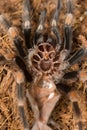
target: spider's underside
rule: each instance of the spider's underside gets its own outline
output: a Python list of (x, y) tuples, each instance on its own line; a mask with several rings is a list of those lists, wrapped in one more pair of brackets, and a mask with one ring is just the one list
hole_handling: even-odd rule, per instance
[[(74, 64), (78, 62), (79, 59), (85, 55), (86, 51), (84, 48), (79, 49), (77, 52), (70, 57), (70, 54), (72, 46), (72, 20), (73, 16), (72, 11), (72, 5), (71, 0), (67, 0), (67, 12), (64, 27), (64, 44), (62, 44), (62, 40), (61, 40), (57, 25), (57, 22), (61, 8), (61, 0), (58, 0), (57, 8), (56, 8), (55, 12), (51, 21), (51, 34), (45, 37), (43, 33), (45, 20), (46, 13), (46, 9), (44, 9), (41, 13), (39, 20), (39, 24), (35, 33), (32, 44), (31, 43), (30, 36), (31, 32), (30, 15), (30, 4), (29, 0), (24, 0), (23, 17), (23, 29), (25, 38), (25, 42), (28, 52), (27, 60), (28, 64), (28, 68), (24, 62), (26, 54), (25, 53), (22, 47), (19, 36), (18, 35), (16, 29), (16, 27), (11, 26), (8, 22), (4, 17), (2, 14), (0, 17), (0, 23), (3, 24), (8, 31), (9, 36), (13, 41), (19, 54), (19, 55), (15, 57), (15, 62), (19, 67), (21, 69), (19, 69), (15, 78), (17, 86), (18, 94), (17, 92), (18, 102), (18, 107), (23, 124), (24, 130), (29, 130), (29, 126), (27, 121), (24, 109), (24, 100), (23, 85), (25, 81), (25, 77), (27, 81), (31, 82), (31, 87), (32, 85), (30, 92), (26, 91), (26, 95), (29, 100), (35, 119), (34, 125), (32, 126), (32, 130), (53, 130), (47, 125), (49, 122), (49, 118), (56, 104), (59, 100), (61, 96), (60, 90), (59, 92), (58, 90), (60, 89), (65, 92), (68, 96), (73, 105), (74, 111), (78, 119), (77, 126), (78, 124), (78, 130), (82, 130), (82, 123), (80, 119), (81, 114), (80, 111), (77, 100), (77, 93), (69, 88), (67, 88), (63, 86), (59, 87), (59, 84), (64, 76), (66, 78), (67, 74), (64, 73), (64, 71)], [(4, 60), (10, 60), (5, 57), (4, 56)], [(77, 72), (74, 72), (75, 75), (77, 75)], [(55, 127), (59, 128), (60, 127), (56, 125)]]

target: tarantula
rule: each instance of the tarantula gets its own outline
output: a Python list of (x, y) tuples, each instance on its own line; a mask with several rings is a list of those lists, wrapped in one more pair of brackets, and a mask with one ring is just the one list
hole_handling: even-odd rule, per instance
[[(29, 130), (29, 126), (26, 117), (24, 109), (24, 94), (23, 90), (25, 79), (25, 77), (27, 81), (31, 83), (31, 87), (30, 91), (26, 91), (26, 95), (29, 100), (35, 118), (35, 122), (32, 128), (32, 130), (53, 130), (46, 124), (48, 124), (49, 118), (56, 104), (59, 100), (61, 96), (60, 90), (59, 92), (58, 90), (59, 88), (67, 94), (72, 103), (77, 117), (80, 117), (80, 109), (78, 105), (77, 98), (77, 93), (73, 91), (71, 91), (71, 89), (64, 86), (59, 87), (59, 84), (64, 76), (66, 79), (68, 75), (72, 75), (74, 73), (75, 77), (77, 74), (77, 72), (70, 72), (66, 74), (65, 75), (65, 70), (72, 66), (72, 65), (76, 63), (84, 56), (86, 52), (85, 48), (80, 49), (71, 56), (69, 56), (71, 51), (72, 45), (72, 21), (73, 17), (72, 10), (72, 4), (71, 0), (67, 0), (67, 10), (65, 22), (64, 27), (64, 44), (62, 44), (62, 41), (59, 33), (57, 24), (59, 15), (61, 8), (61, 0), (58, 0), (57, 6), (51, 21), (51, 27), (50, 32), (51, 30), (52, 35), (45, 34), (43, 33), (46, 13), (46, 9), (43, 9), (40, 15), (39, 22), (39, 24), (35, 32), (34, 37), (31, 44), (31, 32), (30, 11), (30, 1), (28, 0), (24, 0), (23, 9), (23, 30), (25, 38), (25, 44), (27, 48), (28, 56), (27, 54), (27, 58), (28, 68), (27, 66), (24, 61), (25, 61), (25, 57), (26, 55), (23, 48), (19, 37), (16, 30), (16, 27), (11, 26), (7, 20), (5, 19), (3, 15), (0, 15), (0, 23), (4, 25), (8, 30), (9, 37), (13, 40), (15, 46), (19, 54), (19, 55), (15, 56), (15, 62), (19, 67), (21, 69), (19, 69), (15, 78), (17, 87), (18, 108), (19, 110), (21, 119), (22, 119), (24, 130)], [(78, 124), (78, 130), (82, 130), (82, 124), (80, 120), (79, 120), (77, 124)], [(6, 57), (4, 57), (7, 61)]]

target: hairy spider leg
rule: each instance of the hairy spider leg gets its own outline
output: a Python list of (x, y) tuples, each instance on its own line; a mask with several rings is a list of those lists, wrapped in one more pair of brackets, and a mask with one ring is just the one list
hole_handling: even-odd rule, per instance
[(78, 92), (76, 91), (70, 91), (68, 94), (70, 100), (72, 104), (73, 111), (74, 115), (75, 123), (78, 127), (78, 130), (83, 130), (83, 125), (81, 120), (82, 118), (81, 112), (79, 106), (78, 102), (79, 98)]
[(82, 118), (81, 111), (79, 105), (78, 100), (79, 102), (79, 95), (77, 91), (73, 90), (72, 89), (69, 85), (61, 83), (60, 83), (56, 85), (58, 90), (60, 90), (66, 94), (67, 95), (68, 95), (70, 102), (71, 100), (73, 112), (74, 116), (73, 117), (75, 121), (75, 125), (79, 126), (78, 127), (78, 130), (82, 130), (83, 126), (82, 121), (81, 122)]
[[(72, 30), (71, 26), (72, 14), (72, 10), (71, 1), (69, 0), (67, 0), (67, 16), (65, 22), (65, 28), (64, 26), (65, 33), (64, 48), (64, 50), (60, 52), (60, 60), (63, 61), (64, 61), (63, 64), (60, 65), (60, 69), (63, 70), (79, 61), (81, 58), (82, 57), (85, 55), (86, 51), (86, 49), (82, 48), (78, 50), (78, 51), (73, 54), (73, 56), (67, 59), (68, 56), (70, 52), (72, 44)], [(78, 130), (82, 130), (82, 127), (81, 114), (77, 98), (77, 94), (76, 92), (71, 90), (71, 88), (66, 85), (59, 83), (58, 85), (57, 83), (57, 88), (62, 90), (63, 91), (67, 94), (68, 94), (69, 98), (72, 103), (73, 111), (75, 113), (75, 117), (74, 117), (78, 127)], [(77, 76), (78, 72), (75, 71), (75, 72), (72, 73), (72, 72), (69, 73), (73, 75), (71, 76), (72, 78), (74, 74), (75, 75)], [(63, 77), (67, 78), (67, 74)]]
[(69, 55), (71, 50), (72, 44), (72, 24), (71, 26), (72, 22), (73, 15), (72, 12), (72, 5), (71, 0), (67, 0), (67, 12), (64, 26), (64, 48), (60, 53), (60, 58), (62, 61), (66, 59)]
[(21, 60), (23, 59), (18, 56), (16, 56), (15, 59), (15, 61), (20, 68), (23, 72), (27, 81), (30, 82), (32, 81), (32, 77), (28, 70), (27, 69), (27, 68), (23, 60)]
[(68, 72), (64, 74), (63, 78), (67, 80), (68, 79), (72, 79), (78, 76), (79, 72), (77, 71), (70, 71), (72, 72)]
[(18, 35), (19, 35), (16, 27), (11, 26), (11, 25), (6, 19), (3, 15), (0, 15), (0, 22), (3, 26), (8, 32), (8, 34), (11, 39), (14, 43), (16, 47), (17, 51), (18, 51), (20, 56), (25, 57), (25, 53), (22, 46), (21, 40)]
[(13, 40), (18, 52), (20, 53), (18, 54), (22, 57), (25, 57), (26, 55), (23, 49), (23, 46), (22, 46), (20, 38), (18, 36), (14, 38), (13, 39)]
[[(65, 21), (65, 39), (64, 43), (65, 41), (64, 45), (64, 49), (60, 51), (59, 59), (60, 65), (59, 66), (59, 70), (62, 71), (66, 69), (66, 68), (70, 66), (69, 62), (66, 60), (68, 59), (66, 59), (69, 54), (70, 48), (71, 45), (70, 45), (72, 41), (72, 34), (71, 36), (72, 32), (71, 27), (72, 16), (71, 5), (71, 1), (67, 1), (67, 9), (68, 7), (67, 11), (67, 15)], [(57, 2), (59, 3), (57, 8), (58, 8), (56, 13), (55, 11), (53, 22), (52, 20), (52, 24), (53, 28), (58, 25), (55, 24), (57, 24), (57, 20), (56, 20), (58, 17), (61, 7), (61, 5), (60, 0)], [(59, 36), (58, 39), (60, 39)], [(61, 43), (60, 46), (61, 48)], [(59, 49), (58, 47), (58, 49), (57, 52)], [(57, 34), (56, 32), (55, 34)], [(57, 27), (56, 28), (57, 30)]]
[(31, 41), (30, 43), (31, 33), (31, 29), (30, 16), (30, 12), (31, 8), (30, 7), (30, 1), (28, 0), (24, 0), (23, 7), (23, 12), (22, 16), (23, 22), (23, 28), (25, 40), (25, 42), (27, 49), (30, 49), (32, 46)]
[[(5, 19), (3, 15), (0, 15), (0, 22), (5, 28), (6, 29), (7, 29), (9, 37), (13, 40), (17, 49), (17, 52), (18, 50), (20, 56), (16, 56), (15, 59), (15, 61), (20, 68), (16, 73), (14, 70), (13, 74), (16, 81), (17, 87), (17, 93), (18, 103), (18, 107), (22, 121), (23, 121), (24, 130), (29, 130), (29, 128), (27, 120), (25, 115), (25, 111), (24, 108), (25, 106), (24, 101), (25, 103), (24, 98), (24, 89), (23, 91), (24, 83), (24, 78), (25, 80), (23, 73), (23, 71), (27, 80), (27, 76), (29, 79), (28, 81), (31, 81), (30, 75), (31, 76), (28, 72), (25, 64), (22, 59), (25, 55), (23, 50), (22, 47), (21, 43), (18, 41), (21, 39), (19, 39), (16, 27), (12, 27), (10, 23)], [(21, 55), (21, 59), (20, 57)], [(6, 60), (8, 60), (7, 58)]]
[(68, 59), (69, 64), (70, 66), (74, 64), (80, 60), (86, 53), (86, 49), (84, 48), (79, 49), (77, 52), (76, 51), (73, 55), (73, 56)]
[(24, 90), (24, 79), (25, 79), (23, 74), (21, 70), (17, 71), (19, 72), (14, 72), (14, 76), (16, 81), (17, 87), (17, 96), (18, 108), (20, 115), (21, 119), (23, 123), (24, 130), (29, 130), (29, 125), (26, 118), (25, 109), (25, 103)]
[[(10, 39), (11, 37), (11, 39), (14, 43), (16, 47), (17, 51), (19, 54), (18, 55), (20, 56), (15, 56), (15, 61), (17, 64), (23, 71), (27, 80), (30, 81), (31, 81), (32, 77), (31, 76), (27, 70), (26, 66), (22, 58), (26, 57), (25, 56), (25, 53), (22, 46), (21, 40), (20, 40), (18, 32), (16, 27), (11, 26), (11, 25), (6, 19), (3, 15), (0, 15), (0, 22), (7, 31), (9, 36)], [(7, 58), (6, 60), (8, 60)]]
[(70, 52), (71, 51), (72, 43), (72, 27), (71, 27), (73, 16), (72, 9), (73, 11), (72, 7), (72, 3), (71, 0), (67, 0), (67, 12), (65, 21), (64, 32), (64, 36), (65, 34), (64, 39), (64, 48)]
[(82, 56), (83, 57), (85, 55), (86, 51), (86, 49), (84, 48), (79, 49), (78, 51), (74, 53), (72, 57), (68, 58), (68, 56), (69, 56), (72, 45), (72, 29), (71, 25), (73, 16), (72, 11), (72, 4), (71, 0), (67, 0), (67, 15), (65, 21), (65, 27), (64, 28), (65, 32), (64, 30), (65, 34), (64, 47), (64, 48), (60, 53), (60, 60), (67, 62), (66, 65), (67, 63), (67, 67), (68, 67), (74, 64), (80, 60)]
[[(65, 50), (69, 51), (68, 52), (68, 54), (67, 53), (65, 58), (67, 58), (68, 55), (69, 55), (72, 45), (72, 29), (71, 24), (73, 16), (72, 17), (72, 12), (73, 8), (72, 10), (72, 4), (71, 0), (67, 0), (67, 16), (65, 22), (65, 30), (64, 28), (65, 32), (65, 41), (64, 39)], [(79, 49), (75, 54), (74, 52), (73, 56), (68, 59), (68, 61), (70, 66), (74, 64), (80, 60), (82, 56), (83, 57), (85, 55), (86, 51), (84, 48)]]
[[(51, 22), (51, 30), (55, 35), (57, 39), (57, 44), (60, 46), (61, 46), (62, 42), (61, 43), (61, 39), (57, 25), (58, 20), (60, 12), (62, 5), (62, 1), (60, 0), (57, 1), (57, 6), (54, 14)], [(50, 37), (49, 37), (47, 41), (50, 41)], [(59, 48), (60, 48), (60, 47), (59, 47)]]
[(47, 12), (45, 8), (43, 11), (42, 9), (42, 11), (39, 18), (39, 24), (36, 30), (34, 37), (34, 44), (43, 42), (44, 41), (43, 36), (44, 22), (45, 22), (46, 12)]

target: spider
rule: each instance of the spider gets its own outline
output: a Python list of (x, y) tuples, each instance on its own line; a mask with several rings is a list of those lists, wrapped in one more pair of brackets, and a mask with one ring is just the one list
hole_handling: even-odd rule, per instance
[[(69, 68), (74, 64), (78, 62), (85, 54), (86, 53), (86, 49), (84, 47), (75, 52), (71, 57), (70, 54), (72, 47), (72, 21), (73, 17), (72, 8), (72, 4), (71, 0), (67, 0), (67, 10), (65, 22), (64, 27), (64, 42), (62, 45), (62, 41), (59, 32), (57, 24), (60, 12), (62, 5), (62, 1), (58, 0), (57, 4), (56, 9), (51, 20), (51, 26), (50, 28), (51, 34), (44, 34), (44, 26), (46, 14), (46, 9), (43, 9), (40, 15), (39, 22), (39, 24), (35, 32), (34, 37), (31, 44), (31, 32), (30, 11), (30, 1), (28, 0), (24, 0), (23, 7), (23, 30), (25, 39), (25, 43), (27, 50), (27, 56), (26, 55), (23, 48), (19, 37), (17, 32), (16, 27), (11, 26), (10, 24), (3, 15), (0, 15), (0, 23), (6, 27), (4, 28), (7, 28), (9, 36), (13, 41), (16, 48), (18, 52), (18, 55), (14, 57), (14, 62), (18, 65), (19, 69), (18, 70), (15, 78), (17, 87), (18, 109), (20, 114), (20, 117), (23, 123), (24, 130), (28, 130), (30, 129), (26, 117), (24, 107), (24, 101), (25, 96), (28, 98), (33, 112), (35, 120), (34, 124), (31, 129), (34, 130), (52, 130), (52, 129), (48, 124), (50, 116), (56, 104), (60, 99), (62, 95), (61, 91), (62, 91), (66, 93), (68, 96), (73, 105), (74, 111), (79, 120), (78, 120), (77, 124), (78, 126), (78, 130), (82, 130), (82, 123), (80, 119), (81, 114), (77, 99), (78, 95), (77, 93), (66, 86), (61, 85), (61, 82), (62, 78), (66, 78), (64, 79), (71, 78), (68, 76), (77, 76), (77, 71), (66, 73), (65, 74), (65, 70)], [(30, 91), (26, 91), (26, 95), (25, 95), (23, 90), (24, 86), (24, 83), (26, 80), (31, 83), (31, 87)], [(7, 57), (3, 56), (0, 60), (4, 60), (5, 61), (9, 60)], [(27, 57), (27, 65), (26, 62), (26, 58), (24, 58)], [(59, 90), (60, 88), (61, 90), (60, 92)]]

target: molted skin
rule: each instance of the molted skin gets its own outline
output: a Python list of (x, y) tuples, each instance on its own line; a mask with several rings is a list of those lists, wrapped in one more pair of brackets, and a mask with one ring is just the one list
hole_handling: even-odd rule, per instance
[[(56, 48), (55, 48), (49, 43), (41, 43), (37, 46), (30, 52), (28, 57), (30, 62), (29, 63), (29, 67), (32, 68), (32, 73), (36, 74), (35, 75), (35, 78), (32, 85), (31, 89), (28, 94), (29, 98), (34, 114), (36, 120), (34, 125), (32, 129), (33, 130), (51, 130), (51, 128), (47, 126), (48, 121), (53, 109), (54, 109), (55, 106), (57, 101), (59, 100), (60, 96), (61, 95), (57, 92), (55, 83), (55, 78), (59, 81), (63, 75), (62, 71), (59, 70), (60, 61), (58, 61), (58, 53), (56, 56)], [(56, 57), (57, 55), (57, 59)]]
[(59, 100), (60, 96), (60, 94), (56, 91), (56, 87), (54, 83), (51, 78), (50, 78), (48, 76), (44, 76), (40, 77), (38, 80), (38, 77), (35, 83), (34, 82), (31, 89), (29, 93), (29, 97), (30, 95), (29, 99), (31, 104), (31, 106), (34, 106), (34, 110), (33, 107), (32, 109), (34, 113), (35, 118), (35, 120), (36, 118), (35, 123), (33, 127), (32, 130), (51, 130), (51, 128), (47, 126), (48, 121), (53, 109), (54, 109), (55, 106), (57, 101)]

